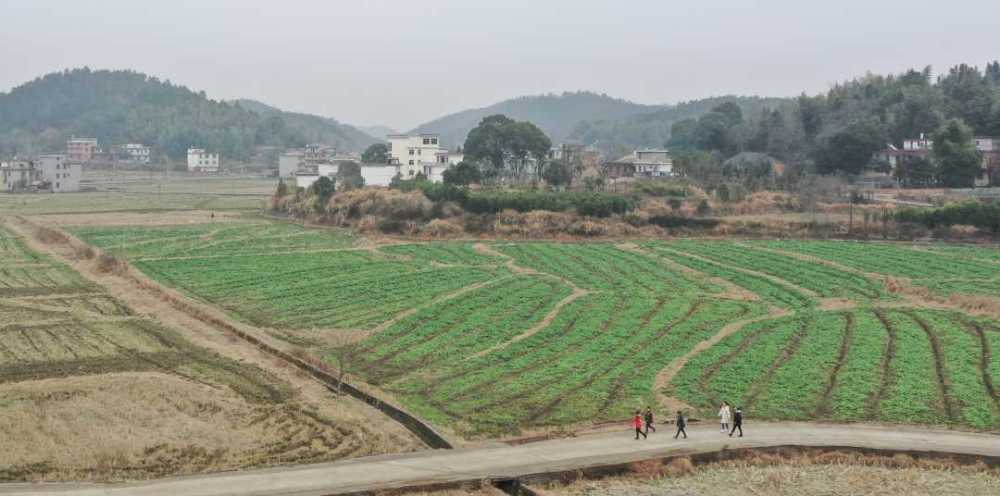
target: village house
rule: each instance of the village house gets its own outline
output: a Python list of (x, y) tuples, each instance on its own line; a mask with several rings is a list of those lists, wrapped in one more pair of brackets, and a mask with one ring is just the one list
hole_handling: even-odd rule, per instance
[(151, 160), (151, 148), (145, 145), (132, 143), (121, 146), (121, 154), (124, 159), (130, 163), (143, 164), (149, 164)]
[(46, 191), (56, 193), (79, 191), (82, 172), (82, 165), (78, 163), (71, 163), (66, 154), (41, 154), (34, 161), (17, 160), (0, 164), (0, 190), (9, 192), (16, 191)]
[(82, 164), (70, 161), (66, 154), (43, 154), (38, 156), (35, 162), (36, 169), (39, 169), (41, 180), (48, 183), (48, 189), (53, 192), (74, 192), (79, 191), (82, 174)]
[(20, 160), (0, 163), (0, 190), (7, 192), (22, 191), (28, 190), (40, 181), (40, 172), (31, 162)]
[(667, 149), (648, 149), (646, 150), (637, 150), (630, 154), (613, 161), (604, 163), (604, 172), (608, 178), (613, 179), (639, 177), (664, 177), (672, 174), (672, 160)]
[(212, 154), (203, 149), (197, 148), (190, 148), (187, 152), (187, 164), (189, 172), (218, 172), (220, 163), (219, 154)]
[(464, 154), (460, 152), (452, 152), (441, 146), (439, 136), (435, 134), (427, 134), (411, 135), (399, 134), (388, 136), (389, 142), (390, 164), (398, 167), (398, 172), (402, 178), (407, 179), (413, 178), (418, 174), (423, 174), (429, 180), (433, 182), (439, 182), (443, 180), (442, 173), (450, 167), (464, 160)]
[(99, 151), (98, 146), (98, 140), (95, 138), (78, 138), (74, 136), (66, 142), (66, 153), (70, 162), (75, 163), (88, 163), (93, 160)]
[[(905, 163), (916, 158), (929, 158), (933, 150), (933, 140), (921, 133), (919, 138), (904, 139), (902, 149), (890, 144), (884, 150), (875, 154), (875, 160), (888, 163), (893, 175), (900, 164)], [(974, 147), (981, 153), (983, 161), (983, 175), (976, 182), (977, 187), (1000, 183), (1000, 137), (977, 136), (973, 138)]]

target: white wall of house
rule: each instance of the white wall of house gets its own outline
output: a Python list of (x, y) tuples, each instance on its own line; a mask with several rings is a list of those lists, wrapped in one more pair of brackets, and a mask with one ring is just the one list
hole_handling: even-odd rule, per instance
[(219, 154), (213, 154), (206, 152), (204, 149), (190, 148), (187, 154), (187, 163), (189, 171), (212, 172), (218, 172), (220, 163)]
[(39, 156), (35, 163), (40, 172), (41, 179), (48, 182), (53, 192), (72, 192), (79, 191), (80, 187), (80, 181), (82, 174), (82, 165), (79, 163), (70, 163), (68, 157), (64, 154), (44, 154)]
[(339, 168), (339, 164), (318, 164), (316, 167), (319, 176), (326, 176), (332, 178), (338, 174)]
[(300, 168), (304, 160), (304, 154), (300, 152), (288, 152), (279, 156), (279, 177), (291, 177), (301, 170)]
[(319, 179), (320, 175), (316, 174), (297, 174), (295, 177), (297, 187), (307, 189), (313, 185)]
[(425, 167), (429, 166), (433, 167), (438, 165), (439, 154), (448, 151), (441, 147), (439, 136), (435, 134), (422, 134), (418, 135), (389, 135), (390, 163), (399, 166), (401, 176), (405, 179), (411, 178), (419, 173), (425, 172)]
[(376, 164), (367, 165), (363, 164), (361, 167), (361, 174), (364, 180), (366, 186), (379, 186), (388, 187), (392, 179), (399, 172), (399, 167), (391, 165), (374, 165)]
[(140, 144), (125, 144), (124, 149), (127, 159), (131, 162), (145, 164), (151, 163), (151, 151), (150, 147)]

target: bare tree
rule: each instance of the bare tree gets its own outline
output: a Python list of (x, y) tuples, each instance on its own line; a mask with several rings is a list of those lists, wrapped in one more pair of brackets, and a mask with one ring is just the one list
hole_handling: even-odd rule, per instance
[(364, 331), (344, 330), (326, 330), (321, 332), (332, 333), (324, 341), (329, 345), (330, 355), (335, 362), (338, 384), (337, 394), (341, 396), (343, 385), (348, 375), (355, 373), (362, 353), (362, 344), (368, 336)]

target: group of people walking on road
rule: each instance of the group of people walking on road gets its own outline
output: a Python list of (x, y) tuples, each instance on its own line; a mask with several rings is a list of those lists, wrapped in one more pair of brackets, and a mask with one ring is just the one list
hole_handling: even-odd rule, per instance
[[(728, 433), (731, 438), (738, 429), (739, 437), (743, 437), (743, 413), (740, 407), (733, 409), (729, 403), (724, 401), (718, 413), (722, 433)], [(635, 432), (635, 439), (647, 439), (650, 431), (656, 432), (652, 408), (647, 406), (644, 412), (636, 409), (632, 422)], [(676, 430), (675, 439), (682, 435), (686, 439), (686, 426), (687, 420), (682, 411), (678, 410), (675, 422)]]

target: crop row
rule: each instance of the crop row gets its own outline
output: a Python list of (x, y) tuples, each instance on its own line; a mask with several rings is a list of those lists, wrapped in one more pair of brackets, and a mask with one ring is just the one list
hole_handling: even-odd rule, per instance
[(407, 258), (414, 261), (431, 262), (454, 265), (496, 265), (505, 261), (500, 257), (477, 252), (472, 243), (428, 243), (426, 244), (418, 244), (396, 245), (381, 248), (380, 251), (394, 256)]
[(495, 268), (437, 267), (430, 264), (390, 261), (355, 252), (330, 252), (326, 253), (292, 254), (283, 256), (225, 257), (206, 259), (149, 261), (139, 262), (135, 265), (152, 277), (183, 289), (193, 295), (229, 309), (241, 317), (258, 325), (287, 328), (316, 326), (331, 327), (370, 327), (390, 319), (398, 313), (474, 283), (484, 282), (498, 276), (503, 270)]
[(308, 229), (294, 224), (272, 223), (225, 222), (224, 223), (177, 226), (137, 227), (79, 227), (69, 229), (86, 242), (110, 251), (118, 255), (134, 259), (151, 259), (173, 257), (224, 256), (285, 253), (299, 251), (345, 248), (353, 243), (352, 239), (339, 231)]
[(623, 291), (670, 295), (717, 289), (702, 281), (698, 281), (681, 272), (673, 270), (655, 259), (605, 244), (560, 244), (520, 243), (496, 245), (498, 250), (514, 259), (519, 265), (567, 279), (576, 285), (586, 289)]
[(733, 242), (705, 241), (675, 241), (666, 245), (671, 248), (730, 265), (763, 273), (785, 280), (797, 286), (810, 290), (822, 297), (843, 297), (864, 300), (881, 299), (887, 296), (883, 286), (862, 275), (841, 270), (824, 264), (805, 261), (790, 256), (753, 248), (743, 244)]
[[(672, 393), (710, 415), (723, 399), (743, 406), (753, 417), (781, 419), (831, 418), (838, 420), (870, 420), (913, 423), (951, 423), (990, 429), (1000, 425), (1000, 411), (995, 393), (986, 385), (992, 371), (984, 365), (990, 361), (970, 323), (960, 315), (930, 310), (878, 310), (860, 309), (846, 312), (810, 312), (751, 325), (690, 360), (670, 386)], [(982, 336), (989, 343), (989, 332)]]
[(680, 264), (708, 275), (726, 280), (756, 295), (763, 301), (771, 305), (796, 309), (810, 307), (816, 304), (815, 300), (802, 292), (785, 285), (764, 277), (742, 271), (724, 264), (703, 259), (670, 249), (660, 244), (651, 244), (645, 247), (654, 253)]
[(392, 388), (417, 410), (439, 421), (455, 425), (473, 435), (492, 434), (515, 431), (521, 427), (563, 424), (582, 421), (621, 418), (627, 410), (652, 402), (652, 383), (657, 373), (673, 359), (683, 354), (699, 341), (715, 333), (728, 320), (753, 312), (746, 304), (723, 300), (712, 302), (685, 298), (661, 299), (601, 292), (579, 299), (564, 308), (550, 324), (532, 336), (487, 354), (443, 363), (431, 374), (414, 374)]
[(364, 349), (364, 369), (369, 380), (376, 384), (387, 382), (416, 369), (432, 367), (486, 350), (510, 340), (536, 323), (570, 292), (568, 287), (553, 279), (536, 276), (516, 276), (495, 283), (443, 303), (426, 308), (402, 320), (369, 340)]
[(801, 253), (838, 263), (862, 271), (909, 278), (919, 285), (930, 286), (941, 280), (954, 281), (963, 281), (962, 289), (971, 292), (988, 292), (996, 287), (997, 271), (996, 263), (974, 257), (961, 257), (945, 252), (936, 252), (881, 243), (865, 243), (841, 241), (772, 241), (760, 243), (768, 248)]

